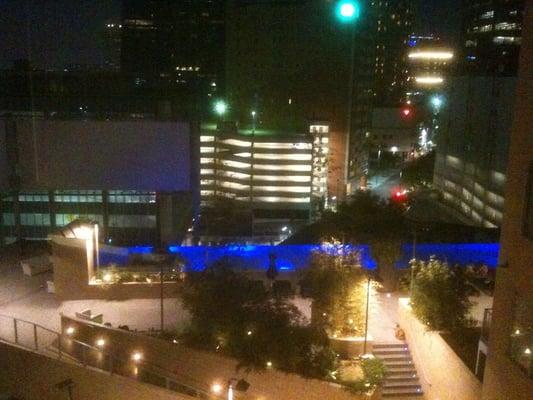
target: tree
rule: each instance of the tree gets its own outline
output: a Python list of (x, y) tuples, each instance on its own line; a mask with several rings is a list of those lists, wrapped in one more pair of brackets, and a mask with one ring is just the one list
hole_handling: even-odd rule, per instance
[(239, 359), (239, 366), (252, 369), (262, 369), (271, 364), (278, 369), (301, 374), (305, 376), (321, 378), (328, 376), (335, 367), (336, 358), (324, 331), (318, 327), (305, 325), (305, 320), (297, 308), (286, 299), (272, 296), (262, 285), (250, 280), (243, 274), (235, 271), (223, 264), (213, 266), (203, 271), (189, 274), (182, 286), (180, 293), (182, 303), (191, 316), (191, 323), (183, 338), (191, 344), (213, 351), (219, 351)]
[(359, 253), (341, 245), (337, 242), (325, 251), (317, 251), (312, 254), (310, 265), (303, 273), (303, 285), (310, 288), (311, 296), (313, 300), (312, 311), (313, 324), (323, 328), (332, 336), (360, 336), (364, 333), (365, 321), (366, 288), (367, 276), (361, 265)]
[(462, 268), (451, 268), (445, 263), (433, 258), (428, 262), (414, 260), (410, 263), (413, 270), (413, 278), (411, 298), (412, 309), (415, 316), (431, 330), (458, 331), (469, 326), (472, 322), (468, 315), (472, 304), (468, 298), (469, 290)]

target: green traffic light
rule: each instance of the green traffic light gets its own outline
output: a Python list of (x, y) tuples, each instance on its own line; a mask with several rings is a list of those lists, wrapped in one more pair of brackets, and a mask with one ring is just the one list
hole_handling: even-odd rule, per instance
[(340, 0), (337, 4), (336, 11), (337, 17), (341, 22), (345, 23), (349, 23), (354, 21), (359, 18), (360, 14), (360, 6), (358, 2), (353, 0)]

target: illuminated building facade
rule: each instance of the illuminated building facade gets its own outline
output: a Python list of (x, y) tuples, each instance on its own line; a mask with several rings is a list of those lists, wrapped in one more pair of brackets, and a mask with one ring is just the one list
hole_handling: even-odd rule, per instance
[(516, 75), (520, 46), (522, 38), (522, 24), (524, 4), (524, 0), (464, 0), (463, 5), (462, 48), (461, 68), (463, 73), (467, 73), (475, 75), (496, 75), (511, 76)]
[(407, 93), (406, 99), (410, 102), (415, 103), (420, 103), (426, 100), (429, 95), (442, 92), (450, 75), (450, 68), (454, 60), (454, 54), (451, 48), (445, 46), (436, 38), (423, 38), (412, 36), (409, 41), (410, 47), (407, 56), (409, 72), (408, 83), (406, 87)]
[(284, 226), (293, 229), (307, 223), (329, 205), (331, 200), (328, 196), (328, 172), (329, 126), (323, 123), (310, 125), (308, 134), (290, 134), (261, 130), (243, 130), (203, 127), (200, 139), (200, 182), (201, 206), (208, 207), (217, 196), (236, 200), (253, 213), (254, 235), (275, 237), (281, 235)]
[(434, 178), (434, 187), (442, 193), (442, 201), (459, 219), (466, 223), (486, 227), (497, 227), (501, 225), (503, 214), (508, 145), (514, 107), (516, 84), (516, 78), (508, 77), (460, 77), (451, 79), (445, 94), (446, 101), (441, 120), (441, 128), (437, 137), (437, 148)]

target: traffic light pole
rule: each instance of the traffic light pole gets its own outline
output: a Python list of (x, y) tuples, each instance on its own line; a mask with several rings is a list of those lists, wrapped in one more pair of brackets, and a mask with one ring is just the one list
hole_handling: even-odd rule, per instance
[(349, 176), (349, 166), (351, 146), (350, 145), (352, 126), (353, 98), (353, 94), (355, 83), (354, 81), (355, 77), (355, 37), (356, 25), (357, 24), (353, 23), (351, 28), (350, 45), (350, 66), (348, 88), (349, 86), (348, 101), (347, 126), (346, 132), (346, 138), (345, 165), (345, 195), (346, 193), (346, 186), (348, 182)]

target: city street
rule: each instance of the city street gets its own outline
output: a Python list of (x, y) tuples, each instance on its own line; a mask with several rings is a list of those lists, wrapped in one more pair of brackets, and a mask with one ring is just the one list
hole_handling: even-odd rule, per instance
[(400, 170), (395, 169), (382, 172), (371, 177), (369, 177), (368, 182), (371, 192), (377, 195), (384, 200), (388, 200), (391, 196), (393, 189), (400, 187)]

